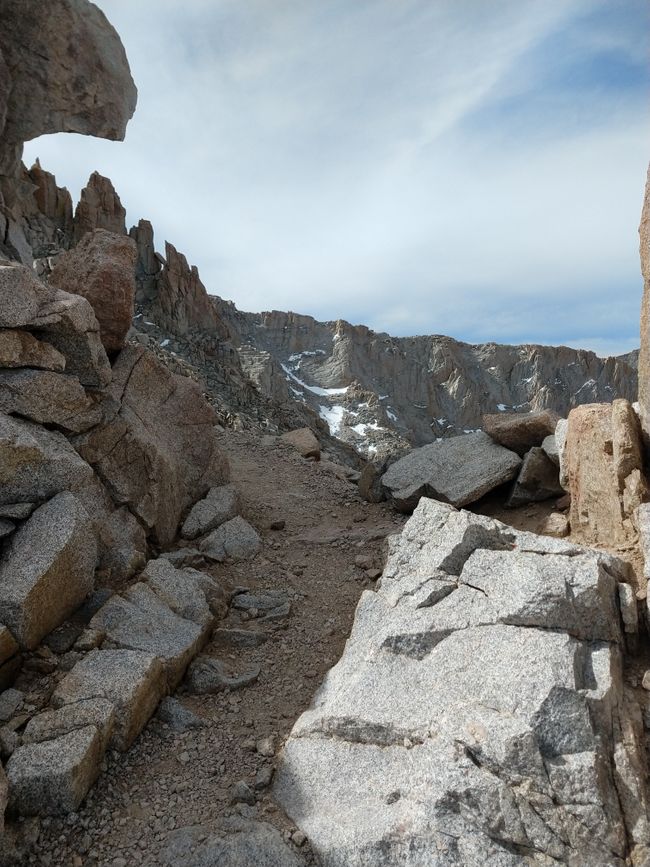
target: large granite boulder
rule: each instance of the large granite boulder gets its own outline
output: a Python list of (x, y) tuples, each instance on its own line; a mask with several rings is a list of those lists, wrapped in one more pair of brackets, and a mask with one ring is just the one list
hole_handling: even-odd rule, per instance
[(363, 593), (342, 659), (327, 675), (309, 710), (299, 718), (281, 756), (274, 797), (305, 833), (324, 867), (379, 867), (399, 864), (408, 867), (467, 867), (563, 864), (614, 867), (643, 862), (650, 856), (645, 758), (639, 707), (623, 687), (622, 658), (625, 647), (618, 609), (618, 586), (627, 574), (624, 564), (609, 555), (511, 529), (499, 522), (423, 498), (399, 537), (393, 537), (379, 592)]
[(641, 432), (636, 414), (628, 401), (618, 399), (612, 404), (591, 404), (575, 408), (569, 415), (566, 440), (562, 462), (571, 496), (570, 522), (573, 535), (586, 543), (606, 546), (621, 545), (637, 540), (637, 532), (634, 521), (634, 513), (646, 496), (647, 486), (643, 471)]
[(221, 820), (215, 827), (194, 826), (177, 829), (167, 836), (159, 856), (160, 863), (169, 867), (241, 867), (303, 867), (305, 860), (294, 853), (284, 841), (278, 830), (265, 823), (243, 819), (238, 816)]
[(77, 608), (92, 589), (97, 556), (96, 541), (91, 521), (86, 511), (72, 493), (65, 492), (56, 495), (49, 502), (37, 509), (7, 543), (0, 565), (0, 622), (6, 624), (22, 647), (30, 649), (36, 647), (42, 638), (59, 625)]
[(487, 414), (483, 415), (483, 430), (496, 442), (503, 446), (516, 452), (522, 456), (531, 448), (540, 446), (545, 438), (554, 433), (560, 417), (557, 413), (550, 410), (546, 409), (525, 413), (507, 413)]
[(181, 518), (188, 508), (214, 486), (228, 481), (227, 463), (219, 448), (214, 434), (215, 414), (193, 381), (170, 373), (152, 354), (140, 347), (128, 346), (119, 356), (113, 370), (113, 381), (109, 390), (113, 410), (106, 423), (79, 437), (76, 442), (79, 453), (95, 469), (117, 505), (127, 505), (160, 545), (167, 545), (174, 539)]
[(136, 255), (135, 244), (130, 238), (101, 229), (87, 233), (73, 249), (56, 257), (54, 269), (49, 279), (50, 284), (71, 293), (83, 296), (90, 302), (100, 327), (101, 340), (107, 352), (112, 353), (121, 350), (131, 324), (134, 310), (135, 284), (134, 270)]
[(493, 489), (515, 477), (522, 461), (517, 454), (493, 442), (489, 436), (481, 431), (435, 442), (414, 450), (390, 466), (380, 480), (388, 497), (400, 511), (412, 511), (422, 496), (434, 497), (459, 507), (474, 502)]

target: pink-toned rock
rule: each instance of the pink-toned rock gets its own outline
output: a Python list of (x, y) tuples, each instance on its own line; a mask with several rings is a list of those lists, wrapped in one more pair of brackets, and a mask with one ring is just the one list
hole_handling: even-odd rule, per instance
[(125, 222), (126, 212), (116, 191), (111, 180), (94, 171), (90, 177), (87, 185), (82, 189), (79, 201), (75, 210), (73, 236), (76, 244), (88, 233), (100, 228), (115, 234), (126, 235), (126, 227)]
[(509, 413), (487, 414), (483, 415), (483, 430), (497, 443), (516, 452), (522, 456), (533, 447), (541, 445), (545, 438), (554, 432), (560, 417), (554, 411), (545, 409), (528, 413)]
[(641, 432), (638, 420), (630, 403), (625, 400), (617, 400), (610, 404), (589, 404), (573, 409), (569, 415), (565, 454), (566, 467), (571, 498), (570, 523), (573, 536), (587, 544), (611, 546), (629, 543), (638, 537), (633, 515), (647, 493), (647, 486), (643, 471)]
[(114, 380), (108, 391), (114, 403), (114, 414), (104, 424), (81, 436), (76, 442), (79, 453), (96, 471), (117, 505), (128, 505), (159, 544), (168, 545), (175, 537), (181, 516), (212, 487), (229, 481), (227, 461), (219, 449), (214, 431), (215, 414), (195, 383), (189, 379), (171, 374), (152, 354), (141, 347), (128, 346), (119, 356), (113, 369)]
[(65, 357), (48, 343), (39, 340), (27, 331), (16, 329), (6, 329), (0, 331), (0, 368), (18, 368), (27, 367), (62, 372), (65, 368)]
[(308, 428), (301, 428), (286, 433), (281, 436), (282, 441), (294, 447), (304, 458), (320, 460), (320, 443), (312, 431)]
[(136, 245), (130, 238), (101, 229), (86, 233), (77, 246), (57, 257), (49, 282), (60, 289), (85, 297), (91, 304), (100, 327), (101, 340), (107, 352), (119, 351), (123, 346), (133, 318), (135, 291), (134, 269), (136, 258)]

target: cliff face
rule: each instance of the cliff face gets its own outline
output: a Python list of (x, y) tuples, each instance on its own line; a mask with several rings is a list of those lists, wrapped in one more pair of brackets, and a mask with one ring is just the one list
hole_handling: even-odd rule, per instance
[(306, 316), (277, 312), (254, 314), (243, 313), (216, 298), (216, 307), (250, 366), (272, 359), (282, 369), (290, 392), (296, 400), (314, 407), (340, 437), (369, 456), (395, 447), (401, 440), (413, 445), (479, 428), (483, 413), (522, 411), (550, 408), (565, 416), (573, 406), (594, 402), (609, 402), (617, 397), (636, 398), (637, 382), (634, 353), (622, 358), (601, 359), (590, 351), (530, 344), (515, 346), (492, 343), (472, 345), (439, 335), (397, 338), (342, 321), (323, 323)]

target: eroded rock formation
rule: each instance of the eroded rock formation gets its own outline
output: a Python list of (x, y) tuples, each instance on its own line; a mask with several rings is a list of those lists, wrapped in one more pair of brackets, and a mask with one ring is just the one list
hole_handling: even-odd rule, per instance
[[(23, 143), (46, 133), (73, 132), (113, 139), (123, 139), (127, 123), (135, 109), (137, 93), (119, 36), (98, 7), (86, 0), (58, 0), (45, 4), (35, 0), (1, 0), (0, 10), (0, 250), (31, 265), (32, 251), (22, 226), (24, 216), (28, 221), (33, 208), (34, 188), (26, 181), (20, 161)], [(69, 212), (65, 195), (58, 204), (45, 196), (43, 204), (58, 221), (66, 222)], [(30, 178), (41, 196), (44, 188), (41, 178)]]

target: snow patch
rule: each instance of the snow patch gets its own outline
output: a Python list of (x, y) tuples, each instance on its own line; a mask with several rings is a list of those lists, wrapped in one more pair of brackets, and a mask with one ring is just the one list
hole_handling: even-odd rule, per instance
[(336, 436), (340, 431), (345, 410), (343, 406), (334, 406), (330, 407), (321, 405), (319, 408), (319, 416), (328, 423), (332, 435)]
[(159, 345), (163, 348), (170, 344), (171, 340), (168, 338), (164, 339)]
[(315, 386), (310, 386), (300, 379), (285, 365), (281, 363), (281, 366), (286, 375), (303, 388), (316, 395), (324, 397), (338, 395), (342, 395), (347, 393), (349, 386), (338, 388), (323, 388)]

